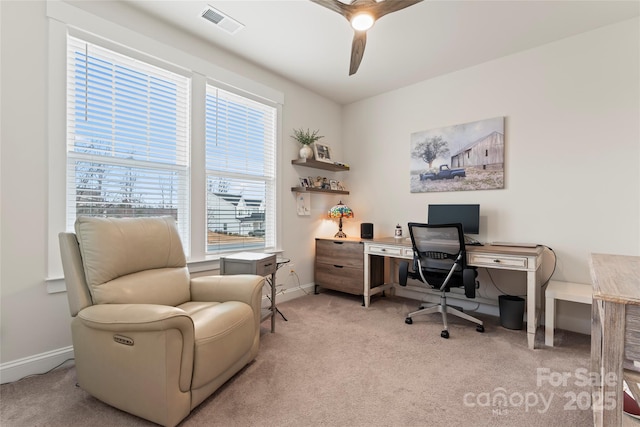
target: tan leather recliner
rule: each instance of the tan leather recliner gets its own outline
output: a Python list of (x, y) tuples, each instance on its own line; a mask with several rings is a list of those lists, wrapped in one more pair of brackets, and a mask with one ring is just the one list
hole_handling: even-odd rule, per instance
[(75, 233), (59, 233), (59, 239), (72, 321), (71, 325), (78, 384), (87, 392), (114, 407), (162, 425), (175, 426), (191, 411), (257, 355), (260, 336), (260, 308), (264, 277), (252, 275), (217, 276), (190, 278), (182, 246), (173, 217), (122, 219), (79, 217), (75, 225)]

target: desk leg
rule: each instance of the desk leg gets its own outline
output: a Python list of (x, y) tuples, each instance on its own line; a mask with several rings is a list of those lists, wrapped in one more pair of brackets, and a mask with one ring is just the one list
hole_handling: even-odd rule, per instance
[(535, 271), (527, 273), (527, 336), (529, 349), (535, 349), (535, 339), (538, 323), (538, 295), (539, 289), (537, 285), (537, 275)]
[(363, 293), (363, 307), (369, 307), (370, 301), (370, 255), (366, 253), (364, 255), (364, 273), (363, 288), (364, 286)]

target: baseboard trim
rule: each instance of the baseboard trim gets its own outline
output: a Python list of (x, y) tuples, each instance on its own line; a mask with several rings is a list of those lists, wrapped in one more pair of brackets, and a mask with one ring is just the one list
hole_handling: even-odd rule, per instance
[(302, 285), (297, 287), (285, 289), (280, 293), (277, 294), (277, 302), (283, 302), (291, 300), (306, 295), (313, 294), (316, 286), (312, 283), (310, 284)]
[[(0, 384), (10, 383), (31, 375), (35, 375), (45, 373), (70, 359), (74, 358), (73, 346), (70, 346), (58, 349), (0, 364)], [(277, 293), (277, 302), (280, 303), (294, 299), (314, 292), (314, 284), (313, 283), (287, 289)], [(262, 301), (269, 299), (265, 295)]]
[(0, 383), (3, 384), (13, 382), (28, 376), (45, 373), (54, 368), (62, 364), (66, 361), (74, 358), (73, 346), (66, 347), (31, 356), (0, 364)]

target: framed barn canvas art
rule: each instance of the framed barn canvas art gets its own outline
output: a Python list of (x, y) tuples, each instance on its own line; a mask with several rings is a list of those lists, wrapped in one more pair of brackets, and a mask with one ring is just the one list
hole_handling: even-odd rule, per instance
[(410, 191), (414, 193), (431, 192), (500, 189), (504, 188), (504, 116), (418, 132), (411, 134), (410, 148), (411, 152)]

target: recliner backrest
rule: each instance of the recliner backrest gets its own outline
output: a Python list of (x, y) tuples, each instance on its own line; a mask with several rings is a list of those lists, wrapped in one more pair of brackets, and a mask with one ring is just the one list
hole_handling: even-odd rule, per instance
[(78, 242), (75, 233), (65, 232), (60, 232), (58, 236), (66, 289), (71, 317), (75, 317), (82, 309), (94, 305), (86, 281)]
[(102, 218), (81, 216), (76, 220), (75, 229), (83, 265), (86, 282), (94, 304), (115, 303), (143, 303), (175, 306), (190, 300), (189, 274), (181, 241), (173, 217), (133, 218)]

